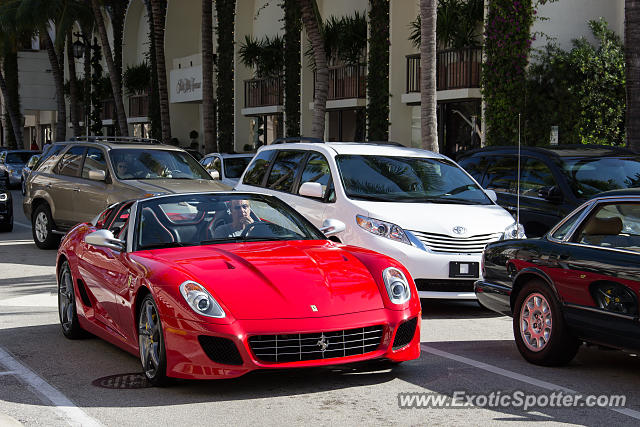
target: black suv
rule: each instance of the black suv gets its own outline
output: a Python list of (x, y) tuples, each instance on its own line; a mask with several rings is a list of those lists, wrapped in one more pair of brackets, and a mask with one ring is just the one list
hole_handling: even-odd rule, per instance
[[(583, 145), (568, 145), (549, 147), (521, 147), (520, 202), (520, 222), (524, 225), (527, 236), (534, 237), (543, 235), (562, 218), (584, 201), (603, 191), (634, 187), (640, 187), (640, 156), (626, 149), (607, 146)], [(488, 147), (467, 152), (458, 158), (458, 163), (470, 173), (484, 188), (496, 191), (498, 198), (497, 202), (515, 216), (517, 203), (517, 157), (518, 149), (515, 145), (506, 147)]]

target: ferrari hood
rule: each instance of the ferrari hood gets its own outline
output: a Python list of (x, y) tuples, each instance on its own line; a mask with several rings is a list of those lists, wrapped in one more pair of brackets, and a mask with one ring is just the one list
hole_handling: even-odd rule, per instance
[(154, 251), (155, 257), (178, 266), (210, 291), (214, 297), (238, 319), (262, 319), (322, 317), (382, 308), (383, 304), (378, 287), (367, 268), (352, 254), (329, 243), (323, 244), (316, 241), (312, 244), (308, 242), (268, 242), (203, 246), (173, 250)]

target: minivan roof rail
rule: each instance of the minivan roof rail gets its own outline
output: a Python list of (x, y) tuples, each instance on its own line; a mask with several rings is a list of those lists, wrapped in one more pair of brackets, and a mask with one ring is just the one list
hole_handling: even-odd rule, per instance
[(71, 142), (105, 142), (117, 144), (161, 144), (161, 142), (155, 139), (148, 138), (134, 137), (110, 136), (102, 136), (98, 135), (96, 136), (75, 136), (70, 139)]
[(319, 138), (300, 136), (298, 137), (284, 137), (278, 138), (273, 141), (271, 145), (277, 144), (290, 143), (300, 142), (319, 143), (324, 143), (326, 142)]

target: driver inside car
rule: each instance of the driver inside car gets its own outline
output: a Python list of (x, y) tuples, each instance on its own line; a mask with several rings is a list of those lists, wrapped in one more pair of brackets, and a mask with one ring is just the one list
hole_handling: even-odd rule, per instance
[(254, 220), (251, 215), (251, 208), (248, 200), (232, 200), (230, 203), (231, 216), (232, 222), (228, 224), (223, 224), (217, 227), (216, 227), (213, 238), (237, 237), (241, 236), (243, 231), (251, 224), (255, 221)]

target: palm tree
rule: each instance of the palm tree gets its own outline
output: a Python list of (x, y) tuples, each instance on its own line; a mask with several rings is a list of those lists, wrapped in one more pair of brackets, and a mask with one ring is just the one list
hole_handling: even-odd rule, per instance
[[(20, 109), (18, 83), (17, 56), (16, 58), (17, 48), (16, 38), (17, 32), (14, 26), (16, 20), (10, 19), (6, 19), (6, 10), (8, 2), (0, 0), (0, 93), (3, 99), (3, 103), (7, 112), (16, 144), (19, 147), (23, 147), (23, 118)], [(14, 77), (12, 81), (14, 87), (10, 87), (2, 71), (12, 66)]]
[(299, 0), (302, 21), (312, 46), (316, 73), (315, 85), (314, 106), (311, 137), (324, 138), (325, 125), (326, 103), (328, 95), (328, 89), (329, 75), (320, 16), (316, 1), (314, 0)]
[[(122, 92), (122, 77), (123, 73), (122, 64), (122, 46), (124, 22), (126, 11), (130, 0), (104, 0), (105, 8), (109, 15), (111, 21), (113, 37), (113, 58), (116, 71), (116, 76)], [(118, 120), (117, 126), (119, 130), (120, 125)]]
[(436, 91), (436, 32), (437, 0), (420, 0), (421, 34), (420, 52), (421, 92), (421, 132), (422, 148), (436, 152), (439, 151), (437, 136), (437, 123), (436, 108), (437, 104)]
[(636, 152), (640, 152), (640, 0), (625, 0), (625, 39), (626, 91), (626, 124), (627, 144), (629, 148)]
[(216, 0), (217, 24), (217, 43), (218, 47), (217, 58), (217, 88), (216, 92), (218, 112), (217, 116), (218, 128), (218, 147), (221, 152), (228, 152), (234, 149), (234, 42), (235, 12), (236, 0)]
[(295, 136), (300, 135), (300, 91), (301, 71), (300, 66), (301, 44), (300, 38), (301, 28), (300, 9), (297, 0), (283, 0), (282, 5), (284, 10), (285, 20), (284, 51), (285, 62), (284, 69), (284, 104), (285, 114), (286, 136)]
[(206, 152), (214, 152), (218, 151), (217, 147), (216, 132), (216, 113), (215, 115), (216, 103), (213, 91), (213, 42), (212, 11), (213, 7), (212, 0), (202, 0), (202, 55), (203, 89), (203, 108), (204, 144)]
[(67, 40), (66, 46), (69, 75), (70, 120), (73, 126), (73, 130), (74, 136), (80, 136), (82, 133), (82, 129), (79, 124), (80, 117), (79, 98), (78, 80), (76, 74), (75, 59), (73, 54), (72, 35), (71, 27), (67, 32), (66, 40)]
[(150, 0), (153, 16), (153, 21), (154, 47), (157, 67), (156, 71), (157, 75), (159, 96), (162, 136), (162, 140), (165, 144), (169, 144), (171, 139), (171, 134), (167, 78), (165, 61), (164, 46), (164, 31), (166, 16), (166, 0)]
[[(10, 92), (4, 77), (1, 68), (0, 70), (0, 92), (2, 95), (4, 104), (8, 111), (15, 140), (18, 147), (23, 147), (22, 121), (22, 115), (19, 109), (10, 108), (12, 102), (10, 102)], [(4, 58), (0, 57), (0, 61)], [(17, 93), (17, 89), (15, 92)]]
[(119, 129), (122, 136), (129, 136), (128, 129), (127, 120), (124, 107), (121, 84), (120, 74), (116, 68), (108, 38), (102, 12), (97, 0), (91, 0), (91, 4), (94, 14), (95, 22), (100, 38), (100, 42), (108, 68), (116, 112)]

